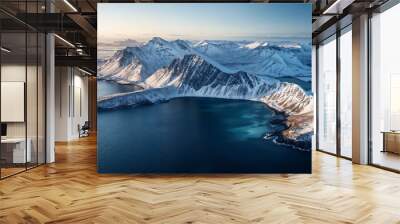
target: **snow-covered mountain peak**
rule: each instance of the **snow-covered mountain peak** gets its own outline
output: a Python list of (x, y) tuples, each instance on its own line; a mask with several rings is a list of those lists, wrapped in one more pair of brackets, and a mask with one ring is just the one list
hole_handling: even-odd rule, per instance
[(181, 59), (178, 58), (173, 60), (170, 65), (164, 68), (159, 69), (152, 75), (146, 79), (145, 83), (149, 86), (153, 88), (166, 87), (164, 86), (172, 85), (177, 86), (181, 85), (184, 81), (186, 79), (191, 75), (199, 73), (202, 74), (206, 74), (205, 71), (209, 72), (209, 75), (216, 73), (222, 72), (216, 67), (198, 55), (190, 54), (191, 55), (186, 55)]
[(154, 44), (161, 45), (167, 43), (168, 43), (168, 41), (160, 37), (153, 37), (153, 38), (149, 40), (146, 44)]
[(203, 59), (210, 63), (225, 73), (233, 73), (241, 71), (265, 77), (276, 77), (291, 76), (308, 81), (311, 79), (311, 45), (306, 43), (286, 42), (246, 41), (210, 40), (205, 40), (194, 43), (181, 39), (169, 41), (159, 37), (155, 37), (144, 44), (134, 47), (128, 47), (123, 50), (119, 51), (106, 61), (100, 65), (98, 71), (99, 77), (110, 79), (124, 80), (130, 82), (142, 82), (160, 68), (170, 65), (174, 59), (181, 59), (186, 55), (199, 55)]
[(299, 44), (293, 43), (287, 43), (283, 44), (278, 45), (278, 47), (283, 48), (291, 49), (289, 48), (295, 49), (299, 49), (303, 47)]
[(244, 47), (250, 49), (254, 49), (258, 47), (263, 45), (263, 43), (261, 42), (256, 41), (245, 45), (244, 46)]
[(178, 39), (171, 42), (178, 46), (184, 49), (186, 48), (187, 49), (191, 48), (190, 42), (180, 39)]
[(204, 46), (208, 45), (208, 42), (204, 40), (198, 42), (192, 45), (195, 47), (202, 46)]
[(184, 55), (193, 53), (193, 50), (188, 43), (182, 40), (178, 40), (170, 42), (159, 37), (154, 37), (143, 45), (138, 47), (128, 47), (119, 51), (99, 67), (98, 71), (99, 77), (116, 80), (124, 80), (130, 82), (139, 82), (143, 81), (157, 70), (170, 64), (175, 58), (183, 58)]

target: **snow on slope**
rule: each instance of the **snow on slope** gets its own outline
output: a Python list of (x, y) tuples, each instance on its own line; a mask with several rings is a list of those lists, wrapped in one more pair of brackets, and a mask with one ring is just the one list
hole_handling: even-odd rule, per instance
[(200, 46), (195, 45), (194, 47), (197, 51), (213, 59), (222, 65), (228, 67), (234, 71), (242, 71), (263, 76), (271, 76), (275, 77), (292, 76), (306, 80), (311, 80), (311, 48), (295, 43), (280, 43), (258, 42), (253, 42), (245, 44), (231, 44), (228, 49), (226, 43), (222, 44), (211, 42), (210, 43), (204, 42)]
[(290, 76), (296, 77), (307, 81), (311, 80), (311, 48), (308, 44), (290, 43), (274, 43), (258, 41), (254, 42), (244, 41), (202, 41), (195, 43), (183, 40), (167, 41), (159, 37), (155, 37), (145, 44), (133, 47), (128, 47), (115, 53), (111, 58), (99, 66), (98, 71), (99, 77), (114, 80), (124, 80), (130, 82), (139, 82), (143, 81), (152, 74), (159, 69), (169, 65), (175, 58), (183, 58), (184, 55), (193, 54), (199, 55), (221, 70), (227, 73), (232, 73), (241, 71), (262, 76), (271, 76), (275, 77)]
[(157, 70), (170, 64), (174, 59), (181, 58), (185, 55), (194, 54), (198, 54), (205, 58), (211, 63), (216, 66), (221, 70), (227, 72), (231, 72), (231, 70), (221, 65), (217, 62), (207, 56), (202, 54), (191, 47), (190, 42), (182, 40), (167, 41), (159, 37), (154, 37), (145, 44), (133, 47), (128, 47), (115, 53), (110, 59), (99, 65), (98, 70), (98, 74), (99, 78), (132, 82), (139, 82), (143, 81)]
[(168, 67), (160, 69), (151, 76), (146, 79), (147, 90), (123, 94), (119, 94), (101, 98), (98, 103), (98, 107), (102, 109), (109, 109), (115, 107), (134, 105), (136, 104), (156, 102), (160, 100), (167, 100), (176, 97), (191, 96), (212, 97), (234, 99), (244, 99), (261, 101), (278, 111), (284, 112), (288, 114), (299, 114), (310, 107), (311, 97), (306, 94), (301, 87), (295, 84), (280, 82), (275, 79), (268, 79), (268, 81), (257, 76), (242, 72), (231, 74), (223, 72), (208, 62), (198, 55), (187, 55), (180, 59), (175, 59)]
[(279, 85), (279, 87), (270, 94), (262, 97), (261, 96), (260, 100), (268, 105), (272, 108), (278, 111), (284, 111), (288, 115), (295, 115), (303, 113), (311, 112), (313, 110), (312, 103), (312, 96), (307, 95), (305, 91), (297, 85), (289, 83), (284, 82)]
[(98, 68), (98, 73), (100, 78), (115, 79), (119, 80), (124, 79), (127, 81), (142, 81), (158, 69), (169, 64), (174, 58), (182, 58), (184, 55), (192, 53), (191, 47), (185, 41), (179, 40), (169, 42), (158, 37), (155, 37), (142, 46), (128, 47), (115, 53), (114, 55)]

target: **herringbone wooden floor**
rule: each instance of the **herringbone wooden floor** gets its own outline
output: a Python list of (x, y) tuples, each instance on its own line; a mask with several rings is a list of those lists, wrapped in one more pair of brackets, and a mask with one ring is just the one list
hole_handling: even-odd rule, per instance
[(182, 175), (158, 176), (100, 175), (96, 173), (96, 139), (92, 137), (80, 141), (57, 145), (57, 163), (40, 167), (22, 174), (0, 181), (0, 223), (131, 223), (304, 223), (368, 223), (375, 224), (400, 223), (400, 175), (375, 168), (366, 166), (353, 165), (348, 161), (318, 152), (313, 153), (313, 175)]

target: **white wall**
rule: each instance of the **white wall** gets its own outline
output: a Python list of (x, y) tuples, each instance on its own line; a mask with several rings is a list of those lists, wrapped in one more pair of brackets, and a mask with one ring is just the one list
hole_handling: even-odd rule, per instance
[[(24, 65), (12, 64), (6, 64), (1, 66), (1, 81), (12, 81), (25, 82), (26, 68), (24, 63)], [(10, 122), (12, 123), (7, 123), (7, 137), (25, 137), (25, 122)], [(1, 108), (1, 110), (5, 110), (8, 108)]]
[(71, 89), (75, 90), (73, 92), (74, 96), (71, 98), (75, 101), (70, 104), (74, 107), (72, 109), (71, 107), (72, 114), (71, 125), (72, 129), (71, 130), (71, 134), (72, 138), (79, 138), (78, 125), (82, 125), (86, 122), (84, 121), (88, 121), (88, 78), (85, 76), (81, 76), (82, 73), (79, 73), (77, 76), (75, 72), (73, 83), (74, 88)]
[[(26, 67), (24, 63), (23, 65), (17, 64), (3, 64), (1, 67), (1, 81), (6, 82), (22, 82), (26, 83), (26, 70), (30, 75), (33, 71), (36, 72), (36, 67), (30, 66)], [(26, 122), (7, 122), (7, 131), (8, 137), (25, 137), (25, 130)], [(27, 95), (28, 97), (27, 101), (29, 102), (34, 101), (30, 98), (36, 98), (36, 90), (29, 92), (33, 89), (27, 89), (28, 91)], [(28, 114), (28, 121), (30, 122), (36, 120), (32, 118), (37, 118), (35, 113), (34, 117), (30, 117), (34, 114), (29, 113)], [(34, 126), (31, 123), (28, 127), (29, 128)], [(7, 110), (7, 108), (1, 108), (1, 110)], [(36, 85), (36, 81), (32, 84)], [(30, 85), (32, 82), (30, 79)], [(28, 137), (30, 137), (29, 134), (28, 132)], [(37, 105), (32, 105), (35, 106)]]
[(55, 128), (55, 141), (67, 141), (69, 138), (69, 126), (68, 122), (69, 118), (69, 96), (70, 74), (70, 69), (67, 67), (56, 67), (55, 70)]
[(88, 119), (88, 78), (81, 72), (75, 68), (69, 67), (56, 67), (55, 100), (55, 141), (68, 141), (79, 138), (78, 125), (83, 125)]
[[(44, 91), (44, 75), (41, 71), (41, 67), (16, 63), (10, 64), (4, 63), (1, 67), (1, 82), (23, 82), (26, 86), (19, 90), (19, 94), (24, 94), (26, 89), (26, 98), (20, 107), (14, 108), (7, 107), (3, 105), (1, 109), (2, 113), (22, 113), (23, 121), (11, 122), (5, 122), (7, 125), (7, 138), (24, 138), (26, 135), (29, 140), (32, 158), (31, 162), (36, 162), (36, 158), (40, 164), (44, 162), (45, 139), (44, 138), (45, 134), (44, 125), (45, 127), (44, 113), (43, 113), (45, 105), (44, 100), (45, 100)], [(8, 98), (7, 95), (2, 95), (2, 98)], [(3, 92), (2, 88), (2, 94), (8, 94)], [(26, 112), (26, 120), (24, 116)], [(18, 111), (11, 111), (13, 110), (20, 110)]]

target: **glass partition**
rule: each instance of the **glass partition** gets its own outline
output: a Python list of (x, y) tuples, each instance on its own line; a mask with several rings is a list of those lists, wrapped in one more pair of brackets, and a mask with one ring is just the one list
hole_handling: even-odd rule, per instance
[(400, 94), (400, 64), (398, 58), (398, 54), (400, 51), (400, 46), (398, 42), (400, 38), (400, 34), (396, 28), (400, 19), (400, 5), (397, 5), (384, 12), (373, 16), (371, 20), (372, 47), (371, 51), (372, 67), (370, 83), (371, 87), (370, 108), (370, 118), (371, 124), (370, 128), (371, 146), (371, 162), (376, 165), (396, 170), (400, 170), (400, 102), (399, 98)]
[(27, 59), (26, 44), (26, 32), (4, 33), (1, 34), (1, 45), (2, 49), (1, 64), (1, 122), (2, 126), (1, 149), (1, 172), (2, 178), (26, 170), (26, 162), (30, 162), (30, 149), (29, 144), (26, 140), (27, 127), (26, 122), (26, 80), (27, 70), (26, 63)]
[(27, 73), (26, 100), (27, 122), (27, 140), (28, 148), (30, 152), (29, 157), (27, 164), (28, 169), (37, 165), (37, 157), (38, 143), (37, 139), (38, 125), (38, 104), (37, 100), (38, 96), (38, 90), (37, 86), (38, 82), (38, 65), (37, 67), (38, 59), (38, 51), (37, 47), (38, 37), (37, 33), (33, 32), (27, 32)]
[(37, 148), (38, 146), (37, 155), (37, 164), (45, 164), (46, 154), (45, 147), (46, 149), (45, 140), (45, 129), (46, 119), (45, 114), (46, 106), (45, 102), (46, 96), (46, 83), (45, 85), (46, 80), (45, 76), (46, 54), (45, 48), (46, 42), (45, 34), (41, 33), (38, 33), (38, 62), (37, 67), (38, 71), (37, 78), (37, 104), (38, 102), (37, 109), (37, 127), (38, 131), (37, 136)]
[[(0, 151), (0, 178), (4, 178), (37, 166), (45, 162), (45, 64), (46, 57), (45, 48), (46, 41), (45, 34), (1, 12), (0, 13), (0, 45), (1, 49), (0, 66), (0, 88), (1, 92), (0, 103), (1, 138)], [(21, 1), (17, 4), (6, 4), (1, 1), (0, 6), (6, 6), (10, 8), (18, 7), (18, 12), (21, 13), (27, 12), (34, 13), (43, 11), (43, 1)]]
[(349, 158), (353, 157), (352, 156), (352, 33), (351, 26), (341, 31), (340, 42), (340, 102), (340, 155)]
[(320, 150), (336, 154), (336, 136), (337, 131), (336, 122), (336, 75), (337, 77), (336, 68), (336, 36), (333, 36), (319, 45), (318, 50), (318, 98), (318, 134), (318, 143), (317, 147)]

